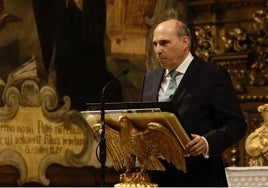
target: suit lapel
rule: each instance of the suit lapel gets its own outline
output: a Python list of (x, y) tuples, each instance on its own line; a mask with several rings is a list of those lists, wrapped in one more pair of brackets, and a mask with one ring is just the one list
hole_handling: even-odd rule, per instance
[(152, 88), (151, 92), (153, 96), (153, 100), (156, 101), (158, 100), (158, 94), (159, 90), (162, 80), (165, 69), (161, 67), (154, 72), (156, 73), (152, 75), (152, 79), (151, 84), (152, 84)]
[(188, 91), (196, 81), (200, 74), (199, 73), (201, 72), (202, 64), (197, 58), (194, 58), (194, 59), (189, 66), (175, 93), (172, 99), (172, 104), (173, 102), (176, 104), (180, 102)]

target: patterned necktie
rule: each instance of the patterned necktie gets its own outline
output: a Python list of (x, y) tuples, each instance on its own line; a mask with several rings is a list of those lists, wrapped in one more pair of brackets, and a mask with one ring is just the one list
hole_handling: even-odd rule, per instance
[(161, 102), (170, 101), (171, 96), (173, 95), (177, 87), (176, 78), (179, 74), (180, 73), (174, 70), (170, 72), (169, 71), (169, 76), (170, 74), (171, 78), (166, 91), (163, 95), (159, 97), (159, 101)]

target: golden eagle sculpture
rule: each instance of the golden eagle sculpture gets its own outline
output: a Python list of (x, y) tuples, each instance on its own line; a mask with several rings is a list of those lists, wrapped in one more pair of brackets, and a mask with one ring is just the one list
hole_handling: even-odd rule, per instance
[[(166, 126), (166, 122), (156, 114), (157, 118), (153, 118), (152, 113), (142, 113), (142, 118), (135, 118), (136, 116), (132, 114), (126, 115), (119, 115), (117, 121), (109, 118), (105, 121), (105, 134), (107, 155), (112, 159), (113, 165), (116, 170), (125, 169), (125, 172), (120, 175), (120, 180), (122, 184), (140, 184), (148, 186), (157, 185), (152, 183), (146, 171), (149, 170), (157, 170), (164, 171), (165, 169), (159, 158), (163, 159), (173, 164), (178, 169), (186, 173), (185, 154), (184, 144), (179, 141), (171, 130)], [(91, 126), (97, 136), (99, 133), (100, 123), (96, 123)]]

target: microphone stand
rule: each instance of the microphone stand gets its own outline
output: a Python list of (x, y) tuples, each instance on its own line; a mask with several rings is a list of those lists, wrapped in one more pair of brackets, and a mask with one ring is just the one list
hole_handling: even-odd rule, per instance
[(105, 89), (107, 85), (106, 83), (106, 85), (103, 89), (102, 94), (103, 92), (101, 99), (101, 124), (99, 132), (100, 136), (100, 157), (99, 155), (101, 166), (101, 186), (104, 187), (105, 185), (105, 172), (106, 154), (106, 148), (105, 131), (105, 104), (104, 95)]
[(104, 187), (105, 185), (105, 172), (106, 154), (106, 147), (105, 130), (105, 93), (107, 86), (108, 86), (118, 78), (123, 75), (127, 74), (129, 71), (129, 69), (128, 68), (124, 68), (121, 73), (109, 82), (103, 87), (101, 99), (101, 124), (99, 132), (100, 138), (99, 148), (100, 147), (99, 153), (99, 157), (101, 165), (101, 186)]

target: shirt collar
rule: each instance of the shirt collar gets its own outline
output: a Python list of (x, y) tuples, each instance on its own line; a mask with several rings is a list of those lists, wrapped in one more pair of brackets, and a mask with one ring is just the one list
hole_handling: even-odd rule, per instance
[[(183, 74), (185, 74), (186, 71), (191, 62), (194, 58), (192, 54), (191, 55), (191, 51), (186, 58), (184, 60), (175, 70)], [(165, 76), (167, 76), (169, 71), (166, 69), (165, 74)]]
[(187, 57), (185, 59), (176, 69), (176, 71), (181, 72), (179, 73), (185, 74), (185, 73), (187, 69), (194, 57), (193, 56), (190, 52)]

